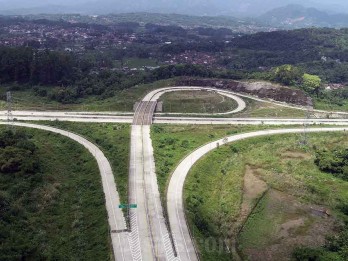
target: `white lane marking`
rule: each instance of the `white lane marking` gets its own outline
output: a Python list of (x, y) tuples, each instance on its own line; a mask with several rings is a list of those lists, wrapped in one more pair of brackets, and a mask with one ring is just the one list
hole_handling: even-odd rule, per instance
[[(149, 163), (150, 178), (152, 190), (153, 197), (155, 205), (156, 216), (159, 224), (160, 232), (165, 249), (166, 255), (168, 260), (171, 260), (173, 256), (174, 258), (174, 253), (172, 245), (169, 236), (168, 231), (164, 236), (160, 218), (164, 218), (163, 213), (163, 209), (161, 214), (157, 203), (157, 199), (155, 191), (159, 189), (155, 187), (157, 186), (153, 183), (157, 180), (155, 175), (153, 178), (154, 170), (156, 168), (154, 168), (152, 160), (153, 160), (153, 155), (150, 148), (151, 141), (150, 134), (150, 127), (146, 127), (149, 129), (144, 130), (143, 135), (144, 133), (145, 137), (150, 144), (147, 144), (148, 156), (150, 156)], [(164, 242), (168, 240), (169, 240), (169, 245)], [(167, 231), (167, 228), (164, 229)]]
[[(140, 259), (135, 259), (138, 260), (142, 260), (141, 253), (141, 248), (140, 239), (138, 231), (138, 224), (136, 210), (130, 210), (132, 214), (134, 215), (130, 216), (131, 220), (131, 230), (132, 242), (131, 249), (134, 249), (135, 252), (139, 251), (140, 253)], [(131, 166), (133, 170), (133, 196), (130, 198), (134, 198), (135, 202), (128, 202), (131, 204), (136, 204), (137, 202), (136, 181), (136, 133), (136, 126), (132, 126), (131, 135), (131, 148), (133, 156), (133, 167)]]

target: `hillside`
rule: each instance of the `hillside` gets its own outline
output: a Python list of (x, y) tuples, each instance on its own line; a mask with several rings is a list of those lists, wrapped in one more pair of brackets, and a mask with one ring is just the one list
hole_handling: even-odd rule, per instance
[(307, 8), (300, 5), (289, 5), (274, 9), (260, 16), (259, 20), (266, 23), (270, 25), (279, 26), (279, 25), (290, 28), (316, 27), (348, 27), (348, 14), (330, 14), (324, 11), (321, 11), (315, 8)]

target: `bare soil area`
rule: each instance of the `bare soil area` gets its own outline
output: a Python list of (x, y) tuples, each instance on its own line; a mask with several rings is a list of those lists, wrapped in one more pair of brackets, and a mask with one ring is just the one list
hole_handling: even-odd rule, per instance
[[(249, 245), (244, 249), (243, 253), (248, 260), (263, 261), (291, 260), (291, 254), (295, 248), (302, 245), (312, 247), (318, 247), (324, 244), (326, 235), (330, 234), (334, 230), (335, 218), (329, 215), (330, 210), (325, 210), (322, 206), (303, 204), (296, 198), (283, 192), (281, 192), (270, 188), (265, 199), (263, 211), (257, 214), (261, 216), (264, 222), (268, 222), (269, 226), (266, 230), (255, 227), (255, 232), (251, 235), (246, 235), (260, 240), (259, 244)], [(255, 226), (260, 225), (255, 221)]]
[(201, 79), (187, 78), (182, 78), (176, 82), (176, 86), (199, 86), (214, 87), (253, 95), (262, 98), (270, 99), (274, 100), (298, 105), (307, 106), (308, 104), (312, 105), (312, 100), (306, 93), (301, 90), (291, 88), (280, 85), (267, 82), (242, 82), (230, 80)]
[(244, 222), (247, 217), (250, 213), (257, 202), (258, 199), (267, 191), (268, 187), (268, 185), (257, 176), (257, 170), (252, 168), (251, 166), (247, 166), (244, 178), (243, 199), (241, 207), (240, 217), (239, 220), (240, 222)]

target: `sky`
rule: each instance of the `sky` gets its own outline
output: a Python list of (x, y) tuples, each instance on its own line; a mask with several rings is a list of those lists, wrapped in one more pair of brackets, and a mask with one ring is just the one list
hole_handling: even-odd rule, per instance
[[(145, 11), (150, 12), (179, 13), (195, 13), (214, 15), (242, 14), (254, 16), (259, 15), (274, 8), (284, 6), (288, 4), (300, 4), (309, 7), (313, 7), (331, 12), (337, 12), (348, 13), (348, 0), (0, 0), (0, 10), (11, 10), (16, 14), (16, 10), (31, 9), (32, 12), (44, 12), (47, 10), (59, 12), (90, 13), (108, 13), (112, 12), (116, 13)], [(56, 8), (58, 6), (63, 8)]]

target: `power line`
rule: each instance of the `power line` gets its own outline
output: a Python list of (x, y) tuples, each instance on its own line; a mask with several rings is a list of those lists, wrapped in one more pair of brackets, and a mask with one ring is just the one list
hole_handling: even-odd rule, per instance
[(304, 124), (303, 125), (304, 128), (301, 141), (300, 142), (303, 146), (307, 146), (309, 144), (308, 139), (308, 130), (310, 122), (311, 117), (313, 112), (312, 110), (313, 108), (313, 104), (311, 99), (309, 98), (307, 98), (305, 114)]

